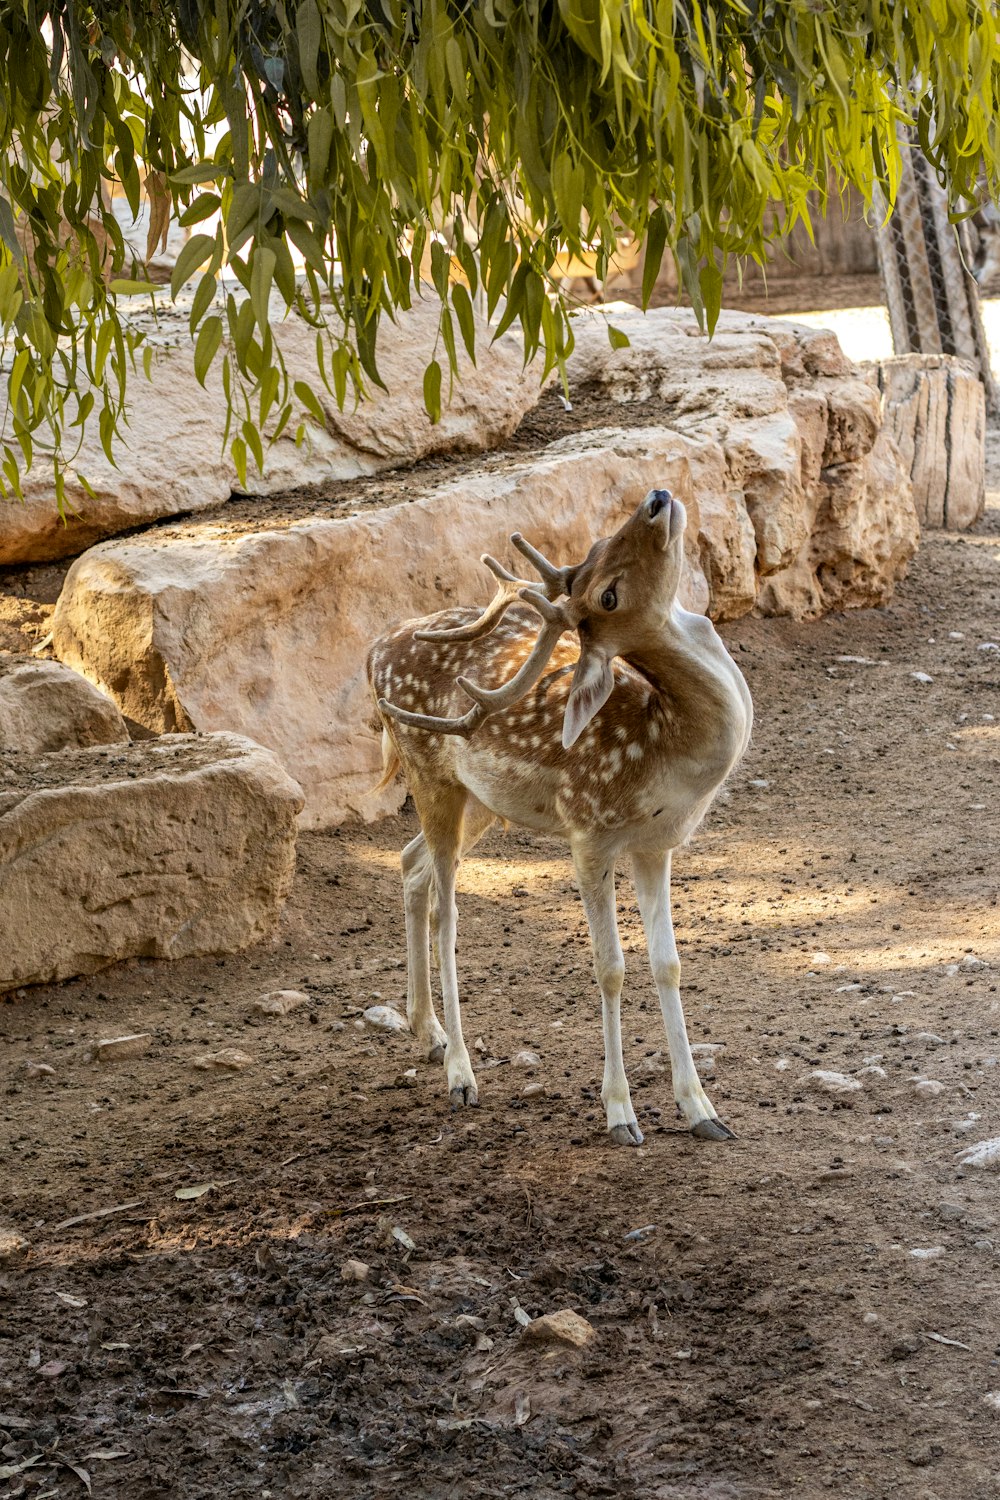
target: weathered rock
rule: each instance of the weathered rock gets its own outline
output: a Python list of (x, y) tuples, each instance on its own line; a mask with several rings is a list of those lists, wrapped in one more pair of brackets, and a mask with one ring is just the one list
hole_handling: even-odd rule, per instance
[(596, 1336), (596, 1331), (589, 1321), (572, 1310), (566, 1309), (541, 1316), (528, 1323), (523, 1329), (522, 1340), (534, 1343), (560, 1343), (580, 1348), (588, 1344)]
[(129, 956), (174, 958), (235, 951), (272, 931), (290, 884), (294, 864), (295, 820), (301, 805), (301, 792), (269, 752), (239, 736), (215, 735), (174, 737), (108, 749), (66, 750), (51, 756), (0, 756), (0, 991), (90, 973)]
[(30, 1243), (24, 1236), (13, 1230), (0, 1228), (0, 1266), (8, 1265), (21, 1259), (27, 1252), (30, 1247)]
[(838, 1095), (846, 1095), (859, 1091), (862, 1086), (859, 1080), (836, 1071), (815, 1069), (809, 1075), (808, 1081), (812, 1087), (820, 1091)]
[(192, 1062), (195, 1068), (204, 1071), (217, 1071), (242, 1072), (253, 1064), (253, 1058), (242, 1050), (234, 1047), (224, 1047), (213, 1052), (200, 1055)]
[[(606, 310), (631, 341), (629, 349), (609, 350), (602, 319), (578, 320), (575, 349), (567, 370), (573, 386), (595, 401), (601, 392), (610, 402), (625, 405), (654, 401), (667, 407), (669, 426), (691, 436), (714, 438), (723, 449), (729, 501), (740, 495), (754, 532), (751, 548), (757, 609), (763, 614), (819, 615), (827, 610), (883, 604), (915, 551), (919, 532), (905, 464), (883, 432), (877, 394), (845, 357), (833, 332), (782, 320), (723, 313), (711, 343), (699, 331), (691, 313), (664, 308), (646, 316), (629, 307), (613, 306)], [(715, 619), (732, 617), (746, 608), (716, 607), (714, 588), (710, 611)], [(712, 585), (716, 544), (705, 569)]]
[[(315, 331), (293, 316), (276, 328), (275, 338), (283, 353), (290, 380), (305, 380), (315, 391), (327, 421), (324, 430), (309, 421), (307, 440), (301, 448), (293, 442), (298, 416), (268, 452), (264, 475), (248, 475), (249, 492), (260, 495), (373, 473), (436, 454), (487, 449), (503, 441), (538, 398), (538, 374), (523, 369), (523, 348), (513, 332), (491, 344), (485, 324), (478, 322), (476, 367), (460, 353), (461, 376), (438, 424), (432, 425), (422, 405), (422, 376), (436, 341), (439, 310), (436, 300), (419, 303), (394, 324), (385, 318), (379, 334), (378, 366), (388, 391), (376, 391), (355, 410), (340, 411), (319, 377), (315, 362)], [(117, 468), (108, 463), (96, 431), (88, 431), (74, 466), (93, 486), (93, 497), (72, 477), (67, 478), (68, 517), (60, 517), (49, 476), (39, 466), (24, 479), (24, 505), (0, 502), (0, 563), (35, 561), (75, 555), (97, 540), (172, 515), (205, 510), (225, 501), (237, 486), (236, 470), (224, 449), (225, 401), (214, 375), (203, 390), (193, 378), (187, 334), (167, 320), (167, 331), (152, 339), (156, 349), (151, 382), (137, 374), (129, 384), (127, 445), (116, 451)]]
[(49, 1064), (26, 1059), (23, 1065), (23, 1072), (29, 1079), (36, 1080), (55, 1076), (57, 1070)]
[(360, 493), (354, 515), (305, 500), (265, 516), (228, 513), (100, 545), (73, 564), (52, 622), (55, 654), (109, 691), (128, 716), (154, 731), (235, 728), (273, 749), (306, 791), (308, 824), (325, 827), (350, 815), (373, 816), (399, 803), (399, 788), (370, 797), (380, 762), (363, 662), (369, 645), (392, 621), (487, 598), (492, 587), (477, 561), (483, 549), (509, 557), (508, 534), (517, 528), (558, 561), (583, 558), (594, 538), (617, 529), (649, 488), (669, 486), (689, 510), (682, 603), (724, 621), (752, 610), (810, 616), (829, 608), (884, 603), (916, 544), (917, 526), (905, 473), (893, 446), (878, 435), (878, 394), (855, 376), (832, 333), (758, 319), (729, 317), (710, 345), (687, 314), (664, 312), (643, 317), (628, 307), (613, 314), (632, 339), (631, 349), (610, 351), (603, 320), (580, 319), (570, 374), (580, 410), (622, 415), (623, 427), (595, 427), (564, 436), (525, 459), (488, 459), (458, 478), (444, 478), (430, 465)]
[(924, 526), (966, 530), (982, 516), (985, 504), (985, 453), (986, 417), (984, 388), (976, 373), (956, 357), (908, 353), (864, 368), (881, 395), (884, 430), (892, 437), (910, 472), (917, 515)]
[(979, 1169), (1000, 1170), (1000, 1136), (986, 1140), (980, 1141), (964, 1149), (960, 1154), (958, 1159), (961, 1166)]
[(284, 1017), (301, 1006), (309, 1003), (309, 996), (303, 992), (294, 990), (281, 990), (266, 994), (253, 1001), (253, 1009), (264, 1015)]
[(90, 1049), (91, 1061), (103, 1064), (129, 1060), (142, 1055), (148, 1050), (152, 1040), (151, 1032), (129, 1034), (114, 1038), (98, 1040)]
[(363, 1013), (363, 1022), (373, 1030), (390, 1033), (407, 1032), (409, 1028), (406, 1018), (393, 1007), (386, 1005), (375, 1005), (367, 1008)]
[(0, 655), (0, 749), (31, 754), (54, 752), (64, 748), (128, 742), (128, 732), (121, 714), (114, 702), (79, 674), (60, 663), (13, 655)]

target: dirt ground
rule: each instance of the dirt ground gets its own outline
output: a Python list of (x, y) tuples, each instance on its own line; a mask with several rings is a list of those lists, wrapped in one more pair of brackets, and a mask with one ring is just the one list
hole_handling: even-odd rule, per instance
[[(406, 984), (397, 852), (415, 828), (413, 816), (301, 838), (297, 884), (275, 940), (241, 956), (170, 964), (139, 960), (89, 978), (6, 996), (0, 1006), (0, 1225), (30, 1242), (0, 1273), (0, 1496), (133, 1500), (548, 1497), (720, 1500), (835, 1494), (846, 1500), (992, 1500), (1000, 1491), (1000, 1232), (995, 1173), (961, 1166), (962, 1148), (1000, 1134), (1000, 839), (1000, 495), (972, 535), (930, 534), (891, 607), (808, 623), (744, 620), (723, 632), (751, 685), (757, 716), (753, 746), (698, 836), (676, 859), (675, 907), (692, 1041), (718, 1044), (709, 1090), (738, 1140), (705, 1145), (684, 1134), (673, 1107), (661, 1025), (629, 878), (619, 881), (626, 960), (625, 1050), (646, 1145), (630, 1152), (604, 1143), (599, 1006), (579, 902), (561, 846), (514, 832), (489, 838), (460, 872), (460, 961), (466, 1032), (478, 1059), (482, 1107), (450, 1114), (441, 1069), (419, 1063), (410, 1038), (365, 1029), (363, 1007), (402, 1001)], [(581, 1350), (525, 1341), (520, 1321), (567, 1307), (589, 1319), (596, 1336)], [(92, 1041), (148, 1029), (154, 1038), (146, 1055), (105, 1067), (88, 1061)], [(281, 1020), (255, 1014), (253, 1000), (280, 987), (305, 991), (310, 1002)], [(251, 1057), (245, 1072), (204, 1073), (193, 1060), (225, 1044)], [(861, 1087), (831, 1096), (810, 1077), (816, 1068), (851, 1074)], [(343, 1279), (349, 1259), (368, 1264), (368, 1281)], [(1000, 490), (997, 434), (990, 481)]]

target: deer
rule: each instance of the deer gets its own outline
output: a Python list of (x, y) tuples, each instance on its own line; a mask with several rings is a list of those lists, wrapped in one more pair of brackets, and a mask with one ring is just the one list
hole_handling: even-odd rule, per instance
[[(595, 542), (581, 564), (556, 566), (517, 532), (510, 541), (540, 575), (541, 587), (517, 576), (488, 554), (481, 559), (497, 581), (496, 595), (484, 611), (458, 606), (399, 624), (375, 641), (368, 655), (368, 675), (382, 731), (383, 788), (402, 770), (422, 827), (401, 855), (407, 958), (407, 1019), (425, 1059), (444, 1064), (452, 1108), (478, 1105), (478, 1088), (462, 1029), (456, 965), (456, 874), (460, 861), (496, 820), (566, 839), (587, 920), (601, 999), (605, 1056), (602, 1095), (610, 1141), (636, 1147), (643, 1139), (631, 1098), (622, 1051), (621, 1002), (626, 968), (617, 925), (615, 866), (628, 855), (668, 1042), (675, 1102), (693, 1136), (708, 1141), (733, 1139), (702, 1086), (691, 1052), (680, 994), (680, 969), (670, 899), (672, 852), (690, 838), (748, 745), (754, 709), (745, 680), (708, 617), (682, 609), (677, 597), (682, 571), (686, 508), (667, 489), (652, 490), (615, 534)], [(437, 1019), (431, 994), (430, 929), (435, 906), (444, 1029)]]

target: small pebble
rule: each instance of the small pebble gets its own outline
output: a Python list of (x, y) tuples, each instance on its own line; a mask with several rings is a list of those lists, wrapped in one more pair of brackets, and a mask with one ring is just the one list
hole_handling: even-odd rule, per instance
[(909, 1251), (909, 1255), (913, 1258), (921, 1260), (930, 1260), (939, 1258), (945, 1255), (945, 1247), (941, 1246), (926, 1247), (914, 1248)]
[(910, 674), (915, 681), (924, 684), (929, 684), (933, 682), (933, 678), (927, 673), (920, 671), (915, 671)]
[(528, 1049), (522, 1049), (515, 1054), (511, 1059), (512, 1065), (528, 1068), (533, 1068), (538, 1066), (541, 1060), (539, 1054)]
[(923, 1078), (911, 1079), (914, 1092), (922, 1097), (936, 1097), (946, 1092), (946, 1085), (938, 1080)]
[(521, 1097), (526, 1098), (544, 1098), (547, 1094), (547, 1089), (545, 1083), (538, 1081), (533, 1081), (526, 1084), (521, 1092)]
[(341, 1280), (347, 1282), (366, 1282), (370, 1277), (371, 1269), (368, 1264), (356, 1259), (349, 1259), (341, 1267)]

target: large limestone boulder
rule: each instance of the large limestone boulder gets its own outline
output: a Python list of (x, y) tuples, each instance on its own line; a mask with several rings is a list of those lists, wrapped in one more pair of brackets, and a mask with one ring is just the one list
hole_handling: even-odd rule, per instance
[(80, 675), (58, 662), (36, 660), (30, 657), (0, 654), (0, 750), (19, 751), (28, 754), (42, 754), (72, 747), (128, 743), (129, 735), (121, 713), (116, 704)]
[[(401, 316), (395, 325), (385, 318), (379, 334), (378, 363), (387, 391), (374, 390), (361, 406), (341, 412), (318, 376), (315, 360), (316, 332), (294, 316), (274, 328), (291, 379), (311, 383), (325, 415), (323, 430), (307, 418), (308, 435), (301, 448), (293, 440), (297, 417), (268, 452), (264, 475), (248, 474), (249, 492), (263, 495), (367, 475), (436, 454), (484, 450), (504, 441), (538, 398), (538, 375), (523, 369), (523, 348), (513, 332), (491, 344), (485, 323), (477, 323), (477, 366), (461, 353), (461, 377), (439, 423), (432, 425), (422, 406), (422, 376), (436, 341), (439, 307), (427, 300)], [(218, 507), (238, 487), (235, 469), (222, 447), (226, 416), (221, 387), (213, 375), (205, 391), (195, 381), (183, 317), (165, 310), (157, 339), (152, 381), (136, 373), (129, 384), (128, 431), (114, 467), (106, 460), (97, 432), (89, 430), (74, 466), (93, 487), (93, 498), (72, 475), (67, 478), (68, 514), (60, 516), (49, 474), (40, 464), (25, 478), (25, 504), (0, 501), (0, 565), (74, 556), (97, 540), (143, 526), (161, 518)]]
[(111, 749), (67, 750), (43, 757), (0, 753), (0, 990), (91, 973), (121, 959), (137, 956), (173, 958), (235, 951), (272, 932), (289, 888), (294, 866), (296, 815), (303, 803), (300, 790), (268, 751), (236, 735), (177, 736)]
[(878, 394), (857, 377), (831, 334), (751, 319), (728, 319), (710, 344), (681, 313), (642, 316), (629, 309), (613, 313), (632, 338), (631, 349), (610, 351), (603, 318), (580, 319), (570, 375), (577, 429), (526, 454), (487, 458), (449, 478), (431, 465), (356, 491), (357, 511), (332, 515), (306, 499), (256, 515), (251, 504), (96, 547), (73, 564), (53, 618), (53, 648), (61, 659), (113, 695), (126, 714), (154, 731), (236, 728), (273, 749), (306, 792), (306, 823), (320, 827), (399, 804), (398, 788), (370, 797), (380, 761), (363, 667), (368, 645), (391, 621), (489, 597), (493, 586), (477, 561), (482, 550), (509, 557), (508, 534), (518, 528), (559, 562), (581, 559), (595, 537), (614, 531), (649, 489), (667, 485), (685, 501), (689, 515), (683, 602), (722, 621), (752, 611), (814, 615), (827, 609), (884, 602), (917, 543), (909, 477), (895, 448), (880, 436)]
[(602, 314), (576, 320), (576, 347), (567, 368), (574, 401), (656, 409), (675, 431), (715, 440), (722, 450), (731, 494), (740, 494), (754, 528), (757, 607), (766, 614), (818, 615), (829, 609), (867, 606), (884, 602), (915, 551), (919, 534), (906, 465), (883, 430), (878, 393), (846, 358), (833, 332), (781, 320), (731, 313), (722, 314), (712, 341), (705, 339), (691, 313), (667, 308), (646, 315), (626, 305), (609, 305), (605, 316), (629, 337), (630, 347), (611, 350)]

